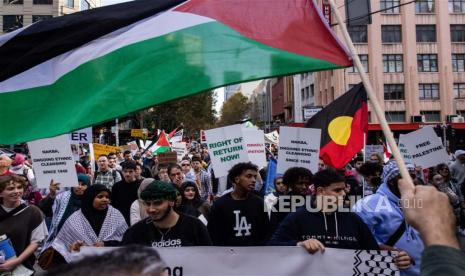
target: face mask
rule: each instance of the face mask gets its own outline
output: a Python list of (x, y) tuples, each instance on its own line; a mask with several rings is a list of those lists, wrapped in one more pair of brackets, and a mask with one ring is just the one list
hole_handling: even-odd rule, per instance
[(375, 176), (377, 177), (373, 177), (371, 180), (371, 183), (374, 185), (379, 186), (381, 183), (381, 178), (379, 176)]

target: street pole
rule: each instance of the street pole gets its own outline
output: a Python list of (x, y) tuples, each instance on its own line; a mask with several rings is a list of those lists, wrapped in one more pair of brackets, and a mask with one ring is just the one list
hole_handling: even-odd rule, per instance
[(395, 142), (394, 137), (390, 129), (385, 116), (384, 111), (381, 106), (372, 86), (367, 74), (364, 69), (360, 60), (358, 54), (347, 30), (345, 23), (342, 18), (334, 1), (335, 0), (328, 0), (330, 4), (335, 16), (338, 23), (341, 28), (344, 39), (352, 55), (353, 60), (356, 67), (359, 73), (367, 93), (370, 100), (371, 105), (376, 114), (387, 142), (392, 150), (395, 160), (396, 161), (403, 179), (407, 180), (407, 182), (413, 186), (413, 182), (409, 174), (404, 161), (398, 147)]
[(116, 146), (119, 146), (119, 120), (117, 117), (115, 120), (115, 134), (116, 142)]

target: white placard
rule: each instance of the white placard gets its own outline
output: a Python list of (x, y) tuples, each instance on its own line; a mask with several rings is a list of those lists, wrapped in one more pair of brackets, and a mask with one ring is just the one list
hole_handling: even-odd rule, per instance
[(440, 138), (436, 134), (432, 126), (427, 126), (415, 131), (407, 134), (402, 137), (403, 144), (407, 147), (407, 152), (412, 156), (415, 166), (420, 166), (423, 168), (428, 168), (437, 165), (441, 163), (447, 163), (449, 159), (446, 151), (444, 147)]
[(257, 130), (249, 128), (243, 128), (243, 134), (247, 150), (249, 161), (261, 168), (265, 167), (267, 166), (265, 146), (264, 136), (264, 132), (261, 130)]
[[(353, 250), (326, 248), (324, 254), (318, 252), (311, 255), (303, 248), (296, 246), (273, 246), (251, 247), (224, 247), (195, 246), (191, 247), (160, 247), (155, 249), (168, 266), (166, 275), (201, 275), (205, 276), (216, 275), (316, 275), (336, 275), (340, 276), (359, 275), (375, 275), (377, 271), (386, 275), (399, 275), (399, 271), (393, 262), (395, 251), (379, 251)], [(115, 249), (115, 247), (91, 247), (83, 246), (79, 253), (74, 253), (73, 257), (76, 261), (83, 257), (102, 254)], [(261, 261), (257, 266), (257, 259)]]
[(216, 178), (217, 177), (227, 176), (229, 169), (234, 165), (241, 162), (249, 162), (249, 160), (242, 132), (242, 128), (241, 125), (234, 125), (225, 127), (208, 130), (205, 131), (206, 140), (212, 163)]
[(83, 129), (73, 132), (72, 131), (69, 135), (69, 140), (71, 144), (83, 144), (92, 143), (92, 127), (88, 127), (88, 128)]
[(274, 144), (278, 144), (279, 142), (279, 134), (275, 129), (275, 131), (265, 134), (265, 139), (267, 143)]
[(321, 129), (288, 127), (280, 127), (279, 149), (278, 160), (277, 173), (283, 173), (288, 169), (292, 167), (301, 167), (308, 168), (313, 173), (318, 172), (319, 151), (320, 147)]
[(370, 162), (370, 158), (373, 153), (377, 153), (382, 159), (384, 155), (384, 150), (383, 145), (365, 145), (364, 151), (365, 157), (366, 162)]
[(128, 142), (127, 145), (131, 146), (130, 147), (131, 154), (134, 155), (138, 152), (139, 148), (136, 141), (130, 141), (132, 142)]
[(398, 147), (403, 159), (404, 159), (404, 162), (409, 163), (413, 165), (414, 163), (413, 159), (405, 145), (403, 139), (405, 135), (404, 134), (400, 134), (399, 137)]
[(28, 147), (30, 151), (33, 162), (34, 172), (36, 176), (38, 188), (48, 188), (52, 179), (56, 182), (61, 183), (61, 187), (72, 187), (78, 185), (74, 159), (69, 141), (69, 136), (66, 134), (56, 137), (37, 140), (28, 143)]
[(177, 153), (177, 158), (179, 162), (187, 153), (187, 149), (186, 142), (176, 142), (172, 143), (171, 149)]

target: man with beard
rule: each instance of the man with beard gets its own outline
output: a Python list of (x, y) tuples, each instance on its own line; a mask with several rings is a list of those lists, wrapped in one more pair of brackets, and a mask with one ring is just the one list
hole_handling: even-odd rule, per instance
[(212, 245), (207, 229), (199, 219), (179, 213), (173, 210), (176, 197), (176, 189), (169, 183), (159, 181), (155, 181), (142, 191), (140, 195), (149, 217), (137, 223), (127, 230), (123, 239), (123, 244), (137, 244), (155, 247), (170, 247), (193, 246), (208, 246)]

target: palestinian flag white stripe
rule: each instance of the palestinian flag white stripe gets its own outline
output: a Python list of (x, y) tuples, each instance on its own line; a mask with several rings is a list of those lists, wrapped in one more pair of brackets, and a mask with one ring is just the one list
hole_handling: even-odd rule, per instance
[(63, 76), (76, 68), (80, 65), (103, 56), (125, 46), (164, 35), (187, 28), (209, 22), (216, 21), (210, 18), (189, 13), (169, 11), (140, 21), (95, 40), (81, 47), (58, 56), (0, 83), (0, 93), (8, 92), (49, 85), (53, 83)]

